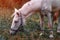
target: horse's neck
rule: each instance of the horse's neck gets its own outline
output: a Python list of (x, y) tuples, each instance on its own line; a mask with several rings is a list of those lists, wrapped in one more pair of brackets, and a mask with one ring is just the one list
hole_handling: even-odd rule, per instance
[(26, 14), (32, 12), (30, 11), (36, 10), (40, 8), (41, 8), (41, 1), (43, 0), (32, 0), (28, 2), (23, 5), (20, 10), (21, 10), (22, 14)]
[(18, 11), (23, 15), (26, 16), (30, 13), (29, 12), (26, 8), (26, 10), (22, 10)]
[(30, 15), (31, 9), (27, 3), (29, 2), (25, 3), (19, 10), (19, 11), (22, 15), (26, 16)]
[(19, 14), (20, 12), (23, 16), (23, 18), (26, 18), (30, 16), (31, 14), (32, 16), (32, 13), (28, 13), (28, 11), (26, 10), (19, 9)]

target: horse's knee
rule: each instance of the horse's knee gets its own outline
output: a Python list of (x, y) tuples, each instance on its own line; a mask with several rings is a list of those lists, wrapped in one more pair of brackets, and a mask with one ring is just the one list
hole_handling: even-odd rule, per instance
[(48, 27), (49, 29), (52, 28), (52, 24), (48, 23)]

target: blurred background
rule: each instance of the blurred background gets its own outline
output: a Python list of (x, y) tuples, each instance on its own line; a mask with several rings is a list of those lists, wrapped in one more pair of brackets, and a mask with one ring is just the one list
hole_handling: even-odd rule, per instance
[[(12, 21), (13, 18), (11, 18), (12, 13), (13, 15), (14, 9), (14, 8), (18, 8), (17, 9), (21, 8), (22, 5), (28, 1), (30, 0), (0, 0), (0, 40), (50, 40), (48, 36), (49, 36), (48, 32), (50, 31), (46, 31), (46, 36), (42, 37), (39, 36), (40, 33), (39, 28), (39, 14), (38, 13), (33, 15), (34, 16), (29, 16), (31, 17), (27, 18), (27, 23), (26, 21), (27, 25), (25, 27), (24, 25), (25, 32), (18, 32), (15, 36), (11, 36), (9, 33), (9, 31)], [(60, 38), (60, 37), (57, 36), (55, 32), (54, 36), (55, 34), (55, 38), (52, 40), (59, 40)], [(47, 18), (45, 21), (46, 24), (44, 26), (46, 27), (47, 25)], [(56, 25), (55, 24), (55, 26), (56, 26)], [(48, 28), (46, 28), (46, 29), (47, 29)]]
[(15, 8), (13, 7), (19, 8), (25, 3), (30, 0), (0, 0), (0, 7), (5, 8), (10, 8), (8, 9)]
[(6, 15), (4, 14), (9, 15), (7, 14), (12, 14), (12, 9), (14, 12), (14, 8), (15, 8), (19, 9), (22, 5), (28, 1), (30, 0), (0, 0), (0, 15)]

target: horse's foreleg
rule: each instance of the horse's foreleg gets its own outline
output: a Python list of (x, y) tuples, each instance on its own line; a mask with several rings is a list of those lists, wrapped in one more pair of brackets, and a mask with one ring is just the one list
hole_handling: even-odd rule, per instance
[(50, 36), (48, 37), (53, 37), (53, 30), (51, 29), (53, 29), (52, 25), (53, 27), (52, 22), (52, 18), (51, 13), (49, 13), (47, 14), (48, 20), (48, 25), (50, 32)]
[(44, 31), (43, 25), (44, 23), (44, 16), (41, 12), (40, 14), (40, 27), (41, 31), (40, 36), (43, 35)]
[(48, 26), (51, 31), (52, 29), (52, 20), (51, 13), (49, 13), (47, 14), (48, 18)]
[(44, 30), (43, 26), (44, 22), (44, 17), (41, 13), (40, 18), (40, 26), (42, 32)]

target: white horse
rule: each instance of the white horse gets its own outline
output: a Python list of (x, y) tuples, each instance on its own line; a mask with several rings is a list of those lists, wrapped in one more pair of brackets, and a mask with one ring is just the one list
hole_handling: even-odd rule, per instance
[[(17, 29), (18, 31), (19, 26), (22, 26), (20, 25), (21, 23), (21, 17), (23, 21), (23, 25), (25, 25), (26, 18), (31, 15), (37, 10), (43, 10), (45, 11), (40, 14), (44, 14), (44, 12), (47, 14), (48, 20), (49, 29), (52, 30), (52, 20), (51, 15), (52, 7), (60, 8), (60, 4), (59, 6), (60, 2), (60, 0), (32, 0), (28, 2), (23, 5), (19, 10), (15, 9), (15, 11), (13, 15), (14, 16), (13, 21), (11, 27), (10, 33), (12, 34), (16, 33)], [(41, 19), (40, 22), (40, 26), (42, 30), (44, 30), (43, 27), (43, 22), (44, 24), (43, 19)], [(52, 33), (53, 35), (53, 31), (50, 31), (50, 33), (51, 33), (49, 37), (53, 37)], [(44, 15), (41, 15), (41, 18), (44, 18), (42, 16)], [(54, 5), (55, 4), (57, 5)]]

